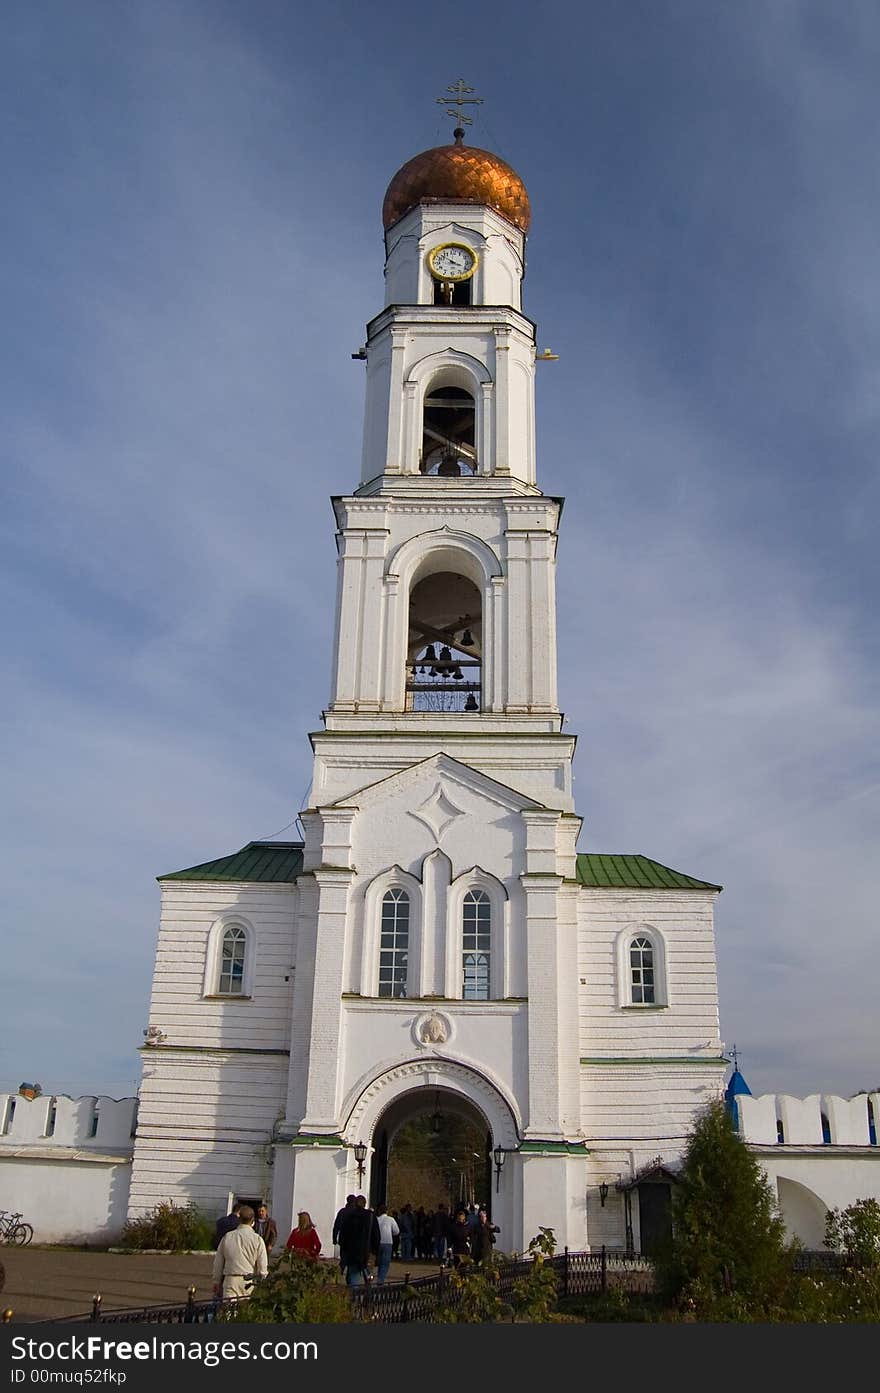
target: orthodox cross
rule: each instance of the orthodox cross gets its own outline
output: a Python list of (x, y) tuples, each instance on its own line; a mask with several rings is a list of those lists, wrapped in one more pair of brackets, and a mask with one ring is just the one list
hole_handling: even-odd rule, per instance
[(456, 119), (456, 129), (454, 133), (457, 139), (464, 137), (463, 124), (472, 124), (472, 118), (461, 109), (466, 105), (472, 105), (483, 104), (483, 99), (471, 96), (475, 89), (466, 85), (460, 77), (455, 85), (451, 85), (445, 90), (452, 95), (437, 98), (436, 103), (446, 106), (446, 114)]

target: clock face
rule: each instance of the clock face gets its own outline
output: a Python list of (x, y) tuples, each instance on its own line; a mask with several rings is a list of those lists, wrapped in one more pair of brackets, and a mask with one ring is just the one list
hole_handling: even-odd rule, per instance
[(432, 275), (439, 279), (450, 281), (466, 280), (472, 276), (476, 268), (477, 262), (476, 254), (468, 247), (462, 244), (448, 243), (435, 248), (428, 254), (428, 264)]

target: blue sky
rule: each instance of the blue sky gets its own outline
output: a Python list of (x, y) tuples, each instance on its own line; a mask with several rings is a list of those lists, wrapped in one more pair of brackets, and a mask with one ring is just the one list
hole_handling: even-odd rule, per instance
[(2, 373), (3, 805), (7, 926), (0, 1003), (0, 1087), (38, 1078), (47, 1091), (130, 1093), (136, 1087), (158, 918), (156, 875), (233, 850), (292, 822), (310, 780), (309, 741), (327, 697), (335, 574), (331, 495), (358, 482), (364, 370), (349, 358), (382, 302), (381, 199), (391, 175), (412, 154), (450, 138), (435, 98), (461, 74), (485, 98), (469, 138), (505, 156), (525, 179), (534, 206), (524, 305), (560, 361), (539, 369), (538, 434), (541, 487), (567, 498), (559, 556), (560, 692), (578, 746), (575, 783), (586, 849), (639, 852), (726, 887), (717, 911), (722, 1028), (754, 1090), (853, 1092), (880, 1083), (877, 1043), (878, 767), (877, 541), (880, 368), (879, 12), (873, 3), (782, 0), (605, 0), (586, 4), (304, 5), (271, 0), (10, 1), (0, 56), (0, 135), (4, 165)]

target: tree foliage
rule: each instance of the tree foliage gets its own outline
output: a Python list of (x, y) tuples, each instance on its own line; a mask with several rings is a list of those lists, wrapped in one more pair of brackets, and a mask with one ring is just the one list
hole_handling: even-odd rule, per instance
[(835, 1208), (827, 1213), (824, 1243), (826, 1247), (845, 1254), (850, 1265), (864, 1270), (880, 1268), (880, 1201), (874, 1198), (864, 1198), (843, 1209)]
[(738, 1135), (723, 1101), (712, 1102), (697, 1120), (688, 1141), (678, 1184), (673, 1189), (672, 1236), (667, 1250), (659, 1256), (657, 1265), (659, 1285), (666, 1296), (700, 1314), (715, 1303), (733, 1297), (741, 1319), (746, 1309), (769, 1307), (779, 1300), (790, 1270), (790, 1251), (786, 1246), (784, 1225), (778, 1213), (775, 1197), (759, 1164)]
[(212, 1247), (214, 1223), (199, 1212), (194, 1204), (179, 1206), (170, 1200), (157, 1203), (147, 1214), (128, 1220), (123, 1229), (121, 1239), (122, 1246), (140, 1251), (149, 1250), (175, 1251), (208, 1250)]
[(354, 1314), (348, 1288), (341, 1282), (338, 1266), (334, 1263), (321, 1263), (293, 1250), (284, 1253), (271, 1264), (268, 1275), (256, 1283), (248, 1300), (223, 1308), (221, 1319), (251, 1323), (291, 1323), (314, 1324), (353, 1322)]

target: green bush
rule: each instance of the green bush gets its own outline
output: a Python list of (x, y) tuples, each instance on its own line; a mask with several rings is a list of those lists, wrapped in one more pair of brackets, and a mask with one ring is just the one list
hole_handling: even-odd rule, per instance
[(148, 1214), (126, 1221), (121, 1238), (122, 1246), (138, 1250), (156, 1249), (176, 1251), (199, 1250), (210, 1250), (213, 1245), (214, 1224), (202, 1215), (195, 1205), (178, 1206), (172, 1201), (159, 1202)]
[(865, 1269), (880, 1268), (880, 1201), (874, 1198), (863, 1198), (842, 1210), (836, 1209), (827, 1212), (824, 1245), (835, 1251), (844, 1253), (850, 1266)]
[(557, 1278), (554, 1269), (544, 1260), (555, 1255), (556, 1241), (553, 1229), (541, 1226), (538, 1234), (529, 1242), (528, 1251), (533, 1261), (529, 1273), (515, 1282), (513, 1292), (513, 1307), (520, 1319), (533, 1323), (545, 1323), (554, 1320), (557, 1303)]
[(256, 1283), (249, 1299), (233, 1306), (222, 1308), (220, 1319), (233, 1322), (327, 1324), (353, 1322), (354, 1313), (348, 1288), (341, 1282), (338, 1265), (334, 1263), (321, 1263), (294, 1251), (284, 1253), (271, 1264), (267, 1277)]
[(436, 1323), (467, 1323), (482, 1324), (493, 1323), (512, 1316), (512, 1308), (502, 1300), (499, 1290), (498, 1260), (492, 1255), (477, 1265), (469, 1258), (462, 1258), (459, 1267), (450, 1271), (435, 1308), (433, 1318)]
[(783, 1303), (791, 1272), (791, 1250), (786, 1244), (784, 1226), (762, 1168), (737, 1134), (723, 1101), (712, 1102), (697, 1120), (688, 1141), (679, 1180), (673, 1191), (671, 1242), (655, 1261), (660, 1292), (692, 1319), (772, 1319), (769, 1313)]

